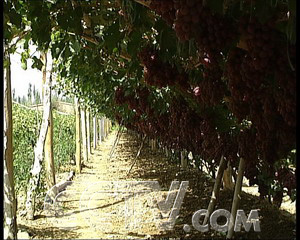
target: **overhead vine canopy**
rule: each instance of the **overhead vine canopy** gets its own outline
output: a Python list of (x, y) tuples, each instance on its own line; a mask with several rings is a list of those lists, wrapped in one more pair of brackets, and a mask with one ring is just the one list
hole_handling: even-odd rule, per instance
[[(49, 49), (55, 62), (54, 66), (61, 85), (67, 93), (75, 94), (84, 103), (91, 107), (95, 113), (102, 113), (111, 118), (124, 123), (127, 127), (159, 139), (163, 143), (174, 148), (185, 149), (192, 152), (211, 164), (216, 164), (222, 155), (235, 166), (239, 157), (246, 159), (246, 176), (252, 184), (258, 184), (262, 195), (269, 194), (268, 189), (275, 184), (281, 189), (285, 187), (291, 197), (295, 188), (295, 174), (288, 166), (295, 164), (296, 94), (295, 24), (296, 12), (296, 0), (266, 0), (262, 1), (248, 0), (154, 0), (150, 1), (116, 0), (87, 1), (53, 0), (4, 0), (4, 35), (6, 44), (11, 44), (16, 37), (22, 37), (23, 51), (21, 57), (24, 68), (30, 55), (28, 46), (31, 41), (42, 50)], [(33, 67), (42, 68), (42, 61), (34, 56)], [(16, 50), (14, 45), (10, 51)]]

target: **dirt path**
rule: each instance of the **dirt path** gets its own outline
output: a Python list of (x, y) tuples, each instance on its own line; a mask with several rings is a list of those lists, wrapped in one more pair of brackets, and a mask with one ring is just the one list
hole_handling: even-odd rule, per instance
[(151, 204), (149, 193), (137, 190), (145, 190), (145, 186), (136, 186), (134, 178), (127, 177), (127, 172), (129, 169), (136, 153), (133, 149), (137, 148), (138, 143), (132, 143), (132, 149), (128, 148), (128, 139), (124, 134), (120, 140), (112, 159), (109, 159), (109, 154), (116, 137), (116, 132), (112, 132), (96, 151), (91, 155), (89, 161), (85, 163), (81, 174), (77, 174), (74, 178), (71, 185), (66, 188), (57, 199), (57, 204), (54, 212), (52, 204), (48, 211), (43, 211), (31, 225), (34, 229), (35, 234), (46, 239), (57, 238), (66, 239), (71, 238), (100, 239), (98, 238), (110, 239), (115, 238), (119, 239), (130, 238), (146, 238), (151, 235), (160, 234), (156, 226), (155, 217), (158, 212)]
[[(127, 134), (123, 134), (113, 157), (109, 161), (109, 154), (117, 133), (113, 131), (96, 151), (91, 156), (89, 162), (85, 164), (81, 174), (75, 176), (71, 185), (66, 188), (67, 191), (58, 198), (57, 216), (54, 211), (42, 211), (34, 221), (27, 221), (21, 218), (18, 221), (20, 227), (30, 233), (36, 239), (134, 239), (161, 238), (168, 239), (172, 238), (199, 239), (224, 239), (224, 235), (216, 231), (200, 232), (192, 228), (190, 232), (183, 231), (185, 223), (190, 225), (193, 213), (208, 206), (213, 185), (213, 181), (205, 174), (196, 169), (191, 168), (186, 171), (181, 171), (178, 163), (166, 158), (158, 151), (152, 151), (147, 144), (143, 147), (140, 157), (128, 177), (127, 173), (138, 150), (140, 144), (134, 137)], [(251, 209), (259, 209), (261, 218), (261, 233), (256, 233), (252, 230), (248, 233), (244, 231), (236, 234), (236, 239), (294, 239), (295, 223), (282, 212), (265, 202), (261, 202), (258, 197), (243, 192), (240, 209), (244, 210), (248, 214)], [(154, 201), (154, 194), (165, 197), (170, 187), (171, 182), (175, 180), (182, 181), (189, 181), (189, 188), (184, 198), (176, 224), (172, 231), (160, 231), (157, 227), (161, 222), (158, 208)], [(216, 208), (230, 210), (233, 192), (221, 191), (220, 196), (221, 201), (218, 202)], [(161, 191), (157, 193), (149, 191), (149, 185), (146, 181), (157, 181), (161, 187)]]

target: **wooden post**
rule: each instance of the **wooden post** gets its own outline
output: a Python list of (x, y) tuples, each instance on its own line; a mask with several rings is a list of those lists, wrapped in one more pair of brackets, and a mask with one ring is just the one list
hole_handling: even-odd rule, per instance
[(222, 155), (220, 162), (219, 168), (217, 174), (216, 181), (215, 181), (212, 193), (210, 202), (209, 203), (207, 214), (205, 216), (203, 223), (203, 225), (206, 225), (212, 212), (213, 212), (216, 202), (218, 198), (221, 185), (221, 182), (223, 174), (226, 164), (223, 156)]
[(100, 145), (102, 141), (102, 137), (101, 133), (102, 135), (101, 130), (101, 119), (98, 119), (98, 131), (99, 129), (98, 134), (99, 136), (98, 137), (99, 141), (98, 139), (98, 145)]
[(91, 154), (91, 143), (90, 128), (90, 114), (88, 109), (86, 112), (86, 127), (87, 131), (86, 129), (87, 133), (87, 148), (88, 156), (92, 155)]
[(184, 170), (188, 169), (187, 168), (187, 158), (184, 150), (180, 152), (181, 160), (181, 168)]
[[(45, 160), (46, 180), (47, 188), (48, 190), (52, 188), (56, 183), (55, 176), (55, 166), (54, 162), (53, 143), (53, 123), (52, 106), (52, 102), (51, 100), (50, 105), (49, 124), (48, 126), (46, 138), (45, 143)], [(44, 86), (46, 81), (47, 69), (47, 50), (46, 52), (42, 52), (41, 57), (44, 64), (43, 65), (42, 73), (43, 75), (42, 81)], [(44, 90), (43, 88), (42, 92), (43, 98), (44, 96)]]
[(94, 150), (96, 150), (97, 144), (97, 120), (95, 116), (93, 118), (93, 146)]
[(103, 125), (104, 123), (104, 135), (106, 139), (107, 135), (107, 122), (105, 117), (103, 121), (104, 121)]
[(101, 131), (102, 141), (106, 140), (105, 139), (105, 135), (104, 124), (104, 118), (101, 118)]
[(109, 132), (109, 121), (110, 120), (106, 119), (106, 136), (108, 136)]
[(241, 197), (242, 184), (245, 166), (245, 162), (243, 158), (241, 158), (239, 164), (237, 180), (236, 179), (234, 195), (231, 210), (231, 215), (229, 223), (227, 235), (227, 239), (231, 239), (233, 235), (236, 216), (239, 204)]
[(81, 173), (81, 133), (80, 126), (81, 128), (80, 119), (80, 108), (77, 97), (76, 99), (75, 97), (75, 105), (76, 123), (76, 157), (75, 155), (76, 163), (76, 171), (79, 173)]
[(81, 135), (82, 137), (83, 153), (83, 160), (84, 160), (86, 164), (88, 160), (87, 140), (86, 123), (86, 113), (84, 107), (81, 107), (81, 122), (82, 122), (81, 126), (82, 130), (81, 129), (82, 133)]
[(108, 120), (109, 119), (105, 118), (105, 135), (107, 138), (108, 134)]
[(17, 206), (14, 185), (13, 155), (13, 133), (12, 110), (11, 82), (11, 68), (10, 55), (6, 48), (4, 51), (4, 89), (4, 153), (4, 159), (3, 163), (4, 177), (4, 215), (3, 219), (4, 221), (4, 239), (17, 239), (17, 219), (16, 214)]
[(234, 188), (234, 184), (232, 180), (232, 166), (231, 168), (230, 163), (228, 160), (227, 164), (227, 168), (224, 170), (223, 179), (223, 184), (224, 190), (233, 190)]
[(105, 131), (105, 118), (103, 118), (102, 121), (103, 135), (104, 140), (106, 138)]

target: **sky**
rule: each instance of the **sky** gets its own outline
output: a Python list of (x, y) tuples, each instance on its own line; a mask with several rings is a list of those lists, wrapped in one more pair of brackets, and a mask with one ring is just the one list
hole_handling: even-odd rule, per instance
[(19, 54), (15, 53), (14, 55), (11, 55), (11, 79), (12, 89), (15, 89), (15, 93), (16, 97), (20, 96), (21, 97), (25, 95), (26, 97), (28, 91), (29, 83), (30, 83), (35, 86), (36, 90), (38, 90), (41, 94), (42, 86), (42, 72), (36, 69), (31, 69), (32, 61), (28, 60), (27, 66), (28, 64), (27, 70), (23, 70), (21, 66), (21, 57)]
[[(31, 59), (28, 59), (27, 64), (27, 70), (22, 69), (21, 64), (21, 57), (20, 53), (22, 52), (22, 48), (18, 48), (15, 54), (11, 55), (11, 86), (12, 90), (15, 89), (15, 96), (18, 97), (27, 96), (29, 85), (31, 82), (32, 86), (32, 88), (35, 84), (35, 89), (40, 92), (40, 95), (42, 92), (42, 72), (37, 69), (32, 69), (31, 67), (32, 63), (33, 63)], [(33, 45), (29, 46), (30, 50), (30, 54), (35, 54), (32, 56), (40, 57), (40, 53), (36, 52), (35, 53), (36, 49)], [(47, 69), (49, 69), (49, 65), (51, 64), (51, 57), (49, 53), (48, 55), (48, 60)]]

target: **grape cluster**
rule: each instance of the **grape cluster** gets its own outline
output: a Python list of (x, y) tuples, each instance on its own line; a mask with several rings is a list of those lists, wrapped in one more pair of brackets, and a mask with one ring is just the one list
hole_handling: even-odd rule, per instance
[(135, 111), (137, 117), (139, 117), (144, 114), (148, 114), (149, 115), (153, 114), (154, 110), (153, 109), (150, 105), (148, 101), (148, 96), (149, 98), (150, 93), (149, 89), (146, 87), (139, 87), (126, 96), (125, 95), (125, 91), (123, 87), (118, 87), (116, 91), (115, 92), (115, 103), (118, 105), (127, 104), (129, 109)]
[[(259, 157), (259, 150), (256, 143), (257, 139), (257, 131), (253, 126), (252, 128), (241, 131), (238, 136), (238, 145), (239, 151), (238, 149), (239, 156), (245, 160), (245, 176), (249, 181), (250, 185), (258, 184), (261, 197), (263, 197), (269, 193), (269, 186), (265, 184), (266, 183), (257, 176), (262, 175), (262, 170), (267, 174), (269, 178), (273, 176), (272, 167), (274, 165), (266, 164), (262, 167)], [(266, 172), (266, 166), (269, 166)], [(271, 158), (271, 154), (269, 157)]]
[(144, 74), (145, 82), (151, 86), (155, 86), (159, 88), (167, 87), (175, 84), (176, 74), (177, 70), (168, 63), (165, 63), (160, 59), (157, 51), (150, 47), (146, 47), (140, 52), (139, 56), (141, 60), (141, 61), (144, 65)]
[(229, 104), (229, 108), (237, 118), (240, 123), (249, 113), (249, 107), (247, 103), (248, 101), (246, 93), (250, 90), (242, 80), (240, 72), (241, 68), (241, 64), (247, 51), (245, 51), (239, 48), (233, 48), (229, 53), (226, 67), (225, 72), (228, 82), (227, 81), (228, 88), (231, 94)]
[(177, 85), (183, 92), (188, 92), (190, 89), (189, 78), (188, 74), (184, 71), (180, 73), (176, 67), (167, 62), (163, 62), (159, 57), (159, 52), (155, 50), (151, 47), (147, 46), (147, 47), (143, 48), (139, 54), (140, 59), (144, 66), (144, 77), (145, 81), (148, 85), (153, 86), (160, 88)]
[(288, 55), (291, 56), (290, 61), (295, 65), (295, 58), (293, 54), (293, 48), (291, 47), (288, 54), (282, 40), (282, 36), (272, 27), (272, 21), (262, 24), (258, 22), (255, 18), (245, 18), (240, 21), (240, 33), (246, 41), (248, 48), (248, 52), (237, 48), (230, 50), (226, 66), (226, 74), (230, 95), (230, 100), (228, 105), (230, 109), (241, 122), (244, 119), (250, 120), (256, 131), (255, 141), (258, 151), (258, 155), (270, 164), (274, 164), (275, 161), (284, 156), (292, 149), (295, 139), (293, 135), (295, 124), (295, 106), (296, 102), (295, 79), (295, 75), (289, 66)]
[(225, 84), (221, 81), (222, 73), (219, 69), (211, 70), (208, 69), (204, 71), (203, 75), (203, 79), (195, 89), (194, 87), (194, 94), (197, 100), (202, 107), (214, 106), (215, 105), (219, 104), (224, 97), (226, 88)]
[(219, 160), (221, 156), (220, 155), (221, 149), (219, 148), (218, 139), (218, 133), (217, 133), (215, 128), (212, 123), (209, 119), (203, 119), (205, 120), (200, 123), (201, 136), (202, 134), (203, 139), (201, 147), (202, 148), (201, 155), (203, 158), (208, 160), (217, 159)]
[(240, 20), (239, 27), (240, 34), (242, 35), (246, 42), (248, 49), (249, 56), (251, 60), (250, 64), (254, 72), (266, 72), (264, 73), (272, 72), (275, 66), (276, 53), (278, 49), (278, 41), (280, 40), (280, 36), (278, 32), (273, 28), (273, 24), (272, 20), (262, 25), (255, 17), (249, 18), (251, 17), (245, 17)]
[(278, 88), (275, 97), (278, 107), (278, 111), (286, 122), (288, 126), (295, 128), (296, 126), (296, 72), (291, 70), (291, 65), (290, 67), (289, 60), (293, 66), (296, 66), (296, 57), (295, 48), (291, 46), (289, 57), (286, 53), (282, 48), (279, 55), (278, 55), (276, 68), (275, 75), (275, 79), (279, 87)]
[(296, 66), (296, 57), (295, 46), (291, 46), (287, 47), (286, 41), (282, 35), (274, 29), (274, 20), (271, 20), (263, 25), (256, 18), (242, 19), (240, 22), (240, 31), (246, 40), (248, 48), (248, 54), (242, 65), (242, 77), (247, 86), (254, 89), (265, 87), (273, 88), (274, 81), (276, 85), (274, 96), (274, 99), (277, 104), (277, 110), (289, 126), (294, 127), (296, 126), (296, 93), (295, 89), (296, 85), (296, 80), (295, 71), (292, 70), (293, 66)]
[(176, 32), (178, 38), (182, 41), (186, 41), (194, 38), (199, 45), (199, 49), (212, 49), (219, 50), (223, 49), (229, 45), (233, 40), (236, 36), (231, 23), (227, 18), (218, 14), (214, 14), (208, 7), (203, 5), (203, 1), (193, 0), (174, 0), (174, 7), (176, 11), (176, 18), (174, 24), (174, 28)]

